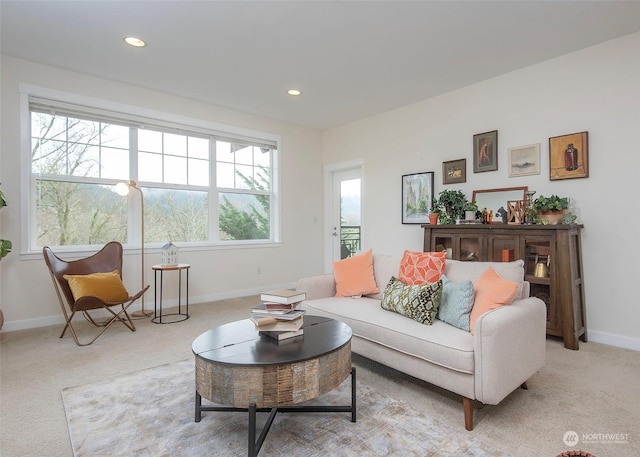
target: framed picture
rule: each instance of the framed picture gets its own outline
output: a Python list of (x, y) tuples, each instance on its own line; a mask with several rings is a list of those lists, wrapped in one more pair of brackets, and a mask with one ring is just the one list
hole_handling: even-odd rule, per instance
[(556, 180), (576, 178), (584, 178), (588, 177), (588, 131), (576, 133), (549, 138), (550, 170), (550, 180)]
[(473, 168), (474, 173), (498, 170), (498, 160), (497, 156), (498, 140), (498, 131), (495, 130), (479, 134), (473, 136)]
[(434, 172), (423, 172), (414, 174), (402, 175), (402, 224), (424, 224), (429, 222), (429, 215), (432, 206), (434, 183)]
[(509, 171), (509, 177), (514, 177), (530, 175), (540, 174), (540, 143), (517, 147), (508, 149)]
[(447, 184), (462, 183), (466, 182), (466, 159), (460, 159), (456, 160), (443, 162), (443, 184)]

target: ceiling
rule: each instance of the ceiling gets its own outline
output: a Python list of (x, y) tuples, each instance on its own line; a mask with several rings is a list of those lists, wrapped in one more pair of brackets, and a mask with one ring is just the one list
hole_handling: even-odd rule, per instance
[[(586, 1), (298, 1), (294, 2), (256, 1), (4, 1), (0, 1), (0, 48), (2, 54), (147, 88), (245, 112), (320, 129), (329, 128), (426, 99), (468, 85), (624, 35), (640, 31), (640, 2)], [(148, 47), (137, 49), (125, 45), (122, 38), (132, 34), (147, 41)], [(302, 95), (294, 98), (285, 93), (288, 88), (301, 89)]]

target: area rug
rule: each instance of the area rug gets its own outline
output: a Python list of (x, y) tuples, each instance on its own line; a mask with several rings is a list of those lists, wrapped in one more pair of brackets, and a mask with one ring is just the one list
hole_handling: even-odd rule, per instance
[[(189, 457), (205, 455), (224, 456), (247, 456), (247, 414), (243, 412), (203, 412), (200, 424), (194, 422), (194, 360), (185, 360), (148, 369), (87, 385), (65, 388), (62, 393), (74, 457), (118, 456)], [(307, 457), (348, 456), (387, 456), (396, 455), (421, 457), (452, 456), (500, 457), (508, 454), (482, 443), (462, 427), (454, 429), (440, 422), (426, 411), (419, 411), (357, 380), (357, 423), (350, 422), (350, 413), (278, 413), (260, 452), (260, 457), (292, 456)], [(350, 401), (350, 378), (337, 389), (317, 400), (313, 404), (331, 404), (348, 405)], [(268, 413), (258, 413), (258, 432), (266, 420)]]

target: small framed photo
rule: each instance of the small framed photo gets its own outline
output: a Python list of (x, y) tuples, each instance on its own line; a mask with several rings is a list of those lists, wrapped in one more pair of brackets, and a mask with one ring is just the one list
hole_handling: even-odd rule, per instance
[(508, 149), (509, 171), (509, 177), (516, 177), (530, 175), (540, 174), (540, 144), (538, 143)]
[(474, 173), (498, 170), (498, 159), (497, 155), (498, 141), (498, 131), (495, 130), (479, 134), (473, 135), (473, 169)]
[(443, 184), (466, 183), (466, 159), (457, 159), (459, 160), (447, 161), (443, 162)]
[(402, 175), (402, 224), (425, 224), (429, 222), (429, 214), (431, 211), (433, 197), (434, 183), (434, 172), (423, 172), (414, 174)]
[(556, 180), (588, 177), (588, 132), (582, 132), (553, 137), (549, 138), (550, 170), (550, 180)]

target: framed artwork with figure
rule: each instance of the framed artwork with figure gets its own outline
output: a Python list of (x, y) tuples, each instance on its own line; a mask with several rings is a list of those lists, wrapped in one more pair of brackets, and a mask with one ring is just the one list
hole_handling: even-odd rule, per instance
[(474, 173), (498, 170), (498, 159), (497, 155), (498, 139), (498, 131), (495, 130), (474, 135), (473, 138), (473, 169)]
[(434, 172), (421, 172), (402, 176), (402, 224), (425, 224), (429, 222), (429, 215), (432, 206), (434, 186)]
[(549, 138), (550, 170), (550, 180), (557, 180), (588, 177), (588, 132), (582, 132), (553, 137)]

